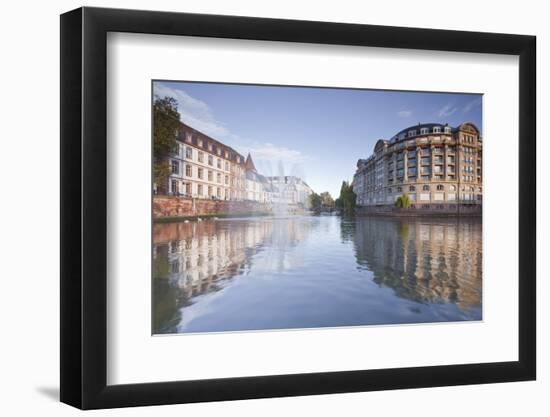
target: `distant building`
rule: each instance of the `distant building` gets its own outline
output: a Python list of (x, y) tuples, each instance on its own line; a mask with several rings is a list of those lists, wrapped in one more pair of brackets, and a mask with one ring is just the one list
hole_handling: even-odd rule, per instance
[(250, 154), (248, 154), (245, 163), (246, 189), (246, 199), (252, 201), (264, 203), (270, 203), (272, 200), (272, 187), (264, 176), (258, 173)]
[(411, 208), (432, 209), (451, 209), (464, 205), (481, 205), (483, 192), (482, 185), (482, 139), (479, 129), (472, 123), (464, 123), (454, 128), (445, 124), (430, 123), (414, 126), (404, 129), (388, 140), (381, 139), (375, 145), (373, 154), (366, 159), (359, 159), (353, 181), (353, 189), (357, 197), (357, 207), (393, 206), (400, 195), (407, 194), (411, 203)]
[(271, 176), (267, 178), (268, 182), (272, 185), (275, 191), (273, 199), (274, 203), (293, 204), (298, 204), (306, 207), (309, 195), (313, 193), (313, 191), (305, 181), (295, 176)]
[(168, 162), (171, 170), (165, 187), (158, 187), (154, 184), (154, 190), (166, 189), (168, 194), (181, 197), (239, 201), (254, 201), (264, 203), (270, 203), (276, 200), (283, 200), (289, 204), (306, 204), (308, 195), (312, 192), (305, 182), (299, 178), (288, 176), (280, 178), (276, 177), (266, 177), (258, 172), (250, 154), (245, 158), (232, 148), (181, 122), (176, 141), (174, 152), (169, 155)]

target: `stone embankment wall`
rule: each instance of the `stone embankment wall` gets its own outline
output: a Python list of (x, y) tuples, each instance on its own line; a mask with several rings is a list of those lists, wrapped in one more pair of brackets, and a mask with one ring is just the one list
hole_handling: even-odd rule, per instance
[(232, 215), (258, 213), (271, 213), (271, 206), (261, 203), (249, 201), (229, 201), (187, 198), (183, 197), (165, 196), (155, 196), (153, 199), (153, 213), (154, 219), (183, 218), (197, 216), (220, 215)]
[(436, 207), (424, 208), (414, 208), (402, 209), (391, 206), (379, 206), (357, 207), (356, 210), (356, 215), (363, 215), (367, 216), (371, 215), (390, 216), (404, 217), (427, 216), (465, 216), (482, 216), (482, 206), (477, 204), (475, 205), (468, 205), (464, 204), (459, 206), (453, 205), (444, 205), (440, 208)]

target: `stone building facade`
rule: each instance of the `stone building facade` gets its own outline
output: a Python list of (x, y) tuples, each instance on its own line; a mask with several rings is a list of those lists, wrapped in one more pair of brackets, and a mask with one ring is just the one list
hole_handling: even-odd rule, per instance
[(359, 159), (353, 182), (353, 189), (357, 196), (357, 207), (371, 209), (393, 207), (398, 197), (404, 194), (408, 195), (412, 209), (453, 210), (462, 208), (481, 210), (483, 192), (482, 149), (482, 138), (478, 127), (468, 122), (456, 127), (437, 123), (421, 124), (404, 129), (388, 140), (380, 139), (375, 145), (373, 154), (366, 159)]
[(277, 203), (295, 205), (306, 207), (307, 205), (309, 195), (313, 194), (313, 190), (311, 188), (305, 181), (298, 177), (294, 176), (271, 176), (267, 178), (268, 182), (272, 185), (273, 189), (277, 191), (273, 197), (273, 202)]
[(279, 202), (281, 194), (288, 195), (288, 204), (305, 204), (308, 196), (312, 191), (302, 179), (295, 177), (266, 177), (258, 172), (250, 154), (245, 158), (231, 147), (224, 144), (181, 122), (180, 127), (176, 140), (176, 146), (173, 152), (168, 156), (168, 162), (171, 170), (166, 187), (158, 187), (153, 183), (154, 191), (161, 188), (166, 189), (169, 196), (228, 201), (252, 201), (264, 204), (265, 203)]
[(245, 174), (245, 160), (240, 154), (230, 147), (200, 132), (185, 124), (181, 123), (178, 135), (176, 139), (176, 148), (169, 158), (171, 172), (169, 177), (167, 190), (169, 195), (211, 199), (241, 201), (246, 199), (245, 190), (246, 185)]

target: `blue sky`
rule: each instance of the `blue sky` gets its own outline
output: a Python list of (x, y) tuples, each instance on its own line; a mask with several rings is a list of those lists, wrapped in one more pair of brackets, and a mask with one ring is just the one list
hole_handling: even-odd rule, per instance
[(299, 175), (317, 192), (329, 191), (336, 199), (343, 180), (352, 181), (358, 158), (366, 158), (371, 154), (375, 143), (378, 139), (388, 139), (402, 129), (420, 123), (439, 122), (456, 126), (466, 121), (473, 122), (482, 130), (482, 96), (478, 94), (423, 93), (397, 91), (294, 87), (155, 81), (154, 94), (162, 97), (171, 95), (179, 102), (178, 108), (183, 122), (232, 147), (245, 156), (250, 152), (259, 172), (265, 175), (278, 175), (281, 160), (285, 175)]

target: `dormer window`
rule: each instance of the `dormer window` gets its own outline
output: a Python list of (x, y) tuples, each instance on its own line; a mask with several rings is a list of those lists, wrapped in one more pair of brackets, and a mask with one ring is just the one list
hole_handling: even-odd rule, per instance
[(420, 133), (421, 135), (428, 134), (428, 128), (421, 128)]
[(433, 133), (441, 133), (441, 127), (437, 126), (434, 126), (433, 131)]
[(416, 130), (411, 130), (409, 131), (408, 132), (408, 136), (411, 137), (415, 136), (416, 134)]
[(444, 128), (445, 133), (451, 133), (451, 127), (447, 126)]

